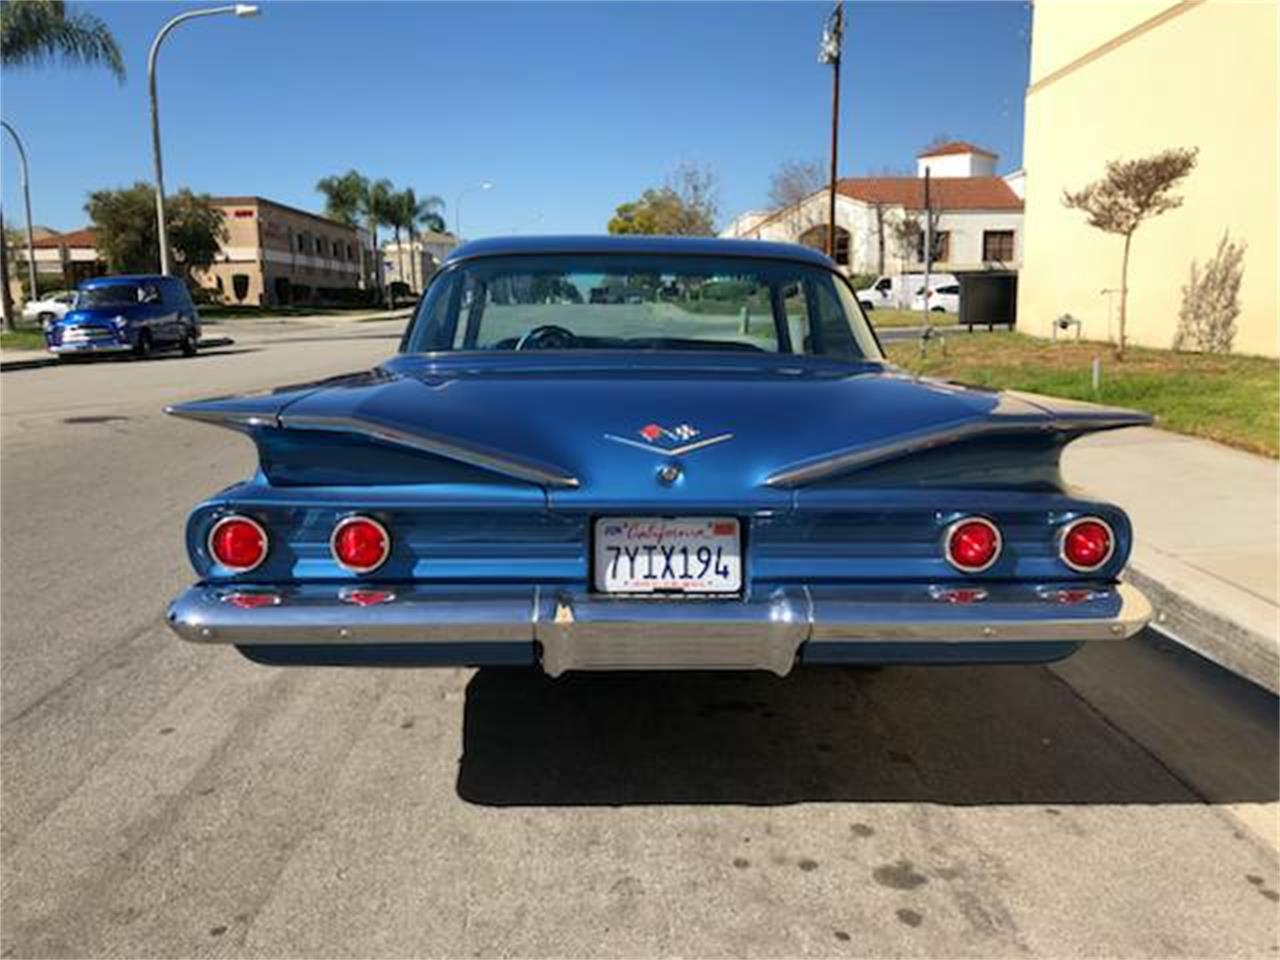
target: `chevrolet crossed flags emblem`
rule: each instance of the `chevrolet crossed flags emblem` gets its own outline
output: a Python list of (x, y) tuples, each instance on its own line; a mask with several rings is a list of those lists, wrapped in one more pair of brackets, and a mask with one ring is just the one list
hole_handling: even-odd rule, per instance
[(639, 439), (611, 434), (605, 434), (606, 439), (661, 455), (670, 456), (679, 456), (715, 444), (732, 439), (733, 434), (728, 433), (702, 438), (702, 432), (686, 422), (673, 427), (666, 427), (652, 421), (635, 432)]

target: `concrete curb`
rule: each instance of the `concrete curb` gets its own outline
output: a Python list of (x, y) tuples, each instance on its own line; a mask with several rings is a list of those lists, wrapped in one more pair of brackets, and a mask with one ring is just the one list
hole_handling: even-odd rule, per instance
[(1235, 590), (1236, 596), (1216, 598), (1215, 602), (1206, 602), (1200, 595), (1204, 586), (1193, 587), (1183, 578), (1184, 571), (1170, 569), (1170, 564), (1151, 563), (1149, 558), (1147, 564), (1129, 567), (1124, 578), (1146, 594), (1157, 612), (1153, 627), (1183, 645), (1228, 670), (1273, 693), (1280, 693), (1280, 643), (1275, 626), (1276, 608), (1242, 591)]
[[(5, 358), (0, 353), (0, 371), (33, 369), (58, 365), (60, 361), (57, 357), (45, 354), (33, 355), (34, 351), (17, 351), (24, 355), (10, 360)], [(233, 338), (225, 337), (203, 338), (199, 341), (199, 348), (203, 350), (230, 346), (236, 344)]]

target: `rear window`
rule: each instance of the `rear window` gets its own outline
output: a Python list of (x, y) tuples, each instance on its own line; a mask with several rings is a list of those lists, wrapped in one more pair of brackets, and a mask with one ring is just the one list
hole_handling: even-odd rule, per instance
[(432, 283), (404, 340), (405, 352), (480, 350), (547, 350), (702, 351), (787, 353), (853, 359), (880, 358), (879, 350), (846, 284), (821, 267), (784, 260), (651, 254), (559, 254), (482, 257), (450, 267)]

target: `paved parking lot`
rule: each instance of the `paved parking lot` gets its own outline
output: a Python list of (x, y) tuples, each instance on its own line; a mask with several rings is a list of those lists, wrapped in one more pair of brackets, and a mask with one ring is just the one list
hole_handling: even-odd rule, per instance
[(0, 869), (3, 956), (843, 956), (1263, 956), (1275, 954), (1280, 876), (1274, 844), (1277, 792), (1276, 699), (1154, 635), (1093, 648), (1057, 667), (802, 669), (785, 679), (745, 674), (543, 676), (521, 671), (284, 670), (253, 666), (228, 649), (181, 645), (161, 623), (165, 602), (191, 579), (180, 536), (186, 511), (203, 496), (253, 469), (252, 445), (234, 434), (162, 416), (164, 403), (319, 377), (368, 364), (394, 350), (398, 325), (377, 323), (247, 339), (220, 355), (6, 372), (0, 376), (3, 562), (0, 656)]

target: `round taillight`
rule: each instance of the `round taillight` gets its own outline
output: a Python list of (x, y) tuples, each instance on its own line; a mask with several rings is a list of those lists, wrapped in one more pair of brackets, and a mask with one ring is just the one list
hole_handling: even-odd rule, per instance
[(336, 561), (343, 569), (356, 573), (368, 573), (382, 565), (390, 554), (391, 540), (387, 531), (380, 523), (368, 517), (352, 516), (344, 519), (335, 526), (331, 539), (331, 551)]
[(1115, 539), (1113, 531), (1109, 524), (1097, 517), (1084, 517), (1071, 522), (1064, 527), (1060, 536), (1060, 556), (1064, 563), (1076, 572), (1091, 572), (1105, 565), (1115, 551)]
[(224, 517), (214, 524), (208, 536), (208, 549), (211, 556), (220, 564), (232, 572), (241, 573), (255, 569), (267, 556), (269, 545), (267, 533), (259, 523), (245, 516), (234, 515)]
[(947, 530), (945, 538), (945, 551), (947, 560), (956, 568), (967, 573), (981, 572), (991, 567), (998, 559), (1002, 546), (1002, 537), (996, 525), (987, 519), (979, 517), (968, 517), (953, 523)]

